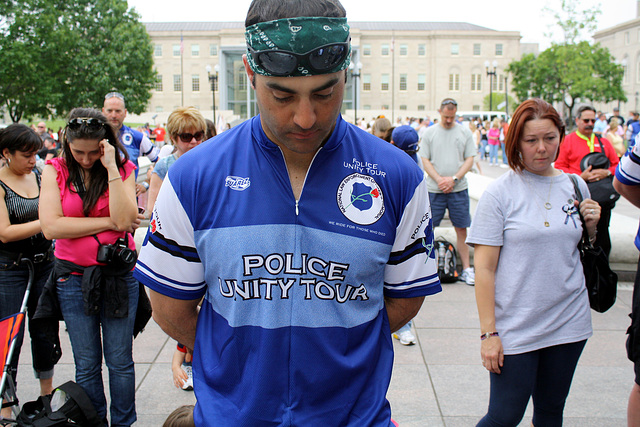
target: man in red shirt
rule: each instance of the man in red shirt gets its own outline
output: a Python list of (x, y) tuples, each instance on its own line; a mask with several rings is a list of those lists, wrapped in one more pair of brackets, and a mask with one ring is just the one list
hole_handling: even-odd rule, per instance
[[(602, 152), (598, 138), (593, 132), (596, 116), (596, 110), (590, 106), (583, 106), (578, 109), (576, 120), (577, 130), (566, 136), (560, 147), (558, 158), (555, 163), (555, 167), (567, 173), (579, 174), (587, 183), (597, 181), (610, 176), (615, 173), (619, 160), (615, 150), (609, 141), (605, 138), (599, 138), (604, 148), (604, 152), (610, 162), (610, 169), (592, 169), (591, 166), (581, 172), (580, 163), (583, 157), (591, 152)], [(608, 256), (612, 247), (608, 231), (612, 208), (616, 205), (612, 202), (611, 206), (601, 206), (601, 215), (597, 227), (596, 246), (600, 246)]]
[(155, 141), (157, 146), (161, 146), (164, 145), (164, 141), (166, 132), (164, 128), (159, 125), (152, 131), (155, 136)]

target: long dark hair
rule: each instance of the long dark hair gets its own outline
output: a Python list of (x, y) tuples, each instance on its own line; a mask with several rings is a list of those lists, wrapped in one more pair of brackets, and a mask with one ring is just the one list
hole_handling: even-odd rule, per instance
[[(100, 122), (101, 126), (94, 127), (83, 124), (76, 129), (72, 129), (67, 125), (64, 130), (62, 137), (62, 156), (66, 163), (69, 173), (67, 185), (73, 191), (78, 191), (78, 183), (83, 182), (83, 174), (81, 165), (74, 158), (71, 151), (70, 145), (76, 139), (102, 140), (107, 139), (111, 145), (115, 147), (116, 163), (119, 170), (124, 169), (124, 165), (129, 158), (128, 153), (105, 116), (99, 110), (84, 108), (75, 108), (70, 113), (68, 122), (75, 118), (94, 118)], [(99, 198), (108, 188), (108, 172), (99, 159), (94, 164), (89, 172), (90, 185), (82, 197), (83, 203), (83, 211), (86, 217), (97, 202)]]

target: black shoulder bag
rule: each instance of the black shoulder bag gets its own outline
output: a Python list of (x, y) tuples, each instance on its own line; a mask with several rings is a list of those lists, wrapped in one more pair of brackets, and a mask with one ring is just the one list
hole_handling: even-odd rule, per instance
[[(611, 175), (600, 180), (587, 183), (591, 195), (591, 199), (597, 202), (604, 208), (608, 208), (612, 209), (620, 196), (615, 190), (613, 186), (613, 176)], [(607, 169), (611, 166), (609, 159), (606, 155), (604, 147), (600, 137), (596, 135), (599, 144), (602, 152), (591, 152), (584, 156), (580, 162), (580, 167), (581, 171), (585, 170), (590, 166), (594, 169)]]
[[(615, 303), (616, 297), (618, 276), (610, 269), (608, 257), (600, 247), (594, 247), (590, 242), (583, 216), (578, 210), (583, 227), (583, 231), (581, 239), (578, 245), (581, 261), (583, 265), (583, 270), (591, 308), (600, 313), (606, 312)], [(577, 178), (573, 174), (569, 174), (575, 190), (577, 199), (580, 203), (584, 200), (578, 185)]]

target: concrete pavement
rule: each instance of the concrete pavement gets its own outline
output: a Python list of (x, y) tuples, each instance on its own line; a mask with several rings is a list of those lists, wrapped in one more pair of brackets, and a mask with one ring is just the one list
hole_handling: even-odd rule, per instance
[[(414, 323), (418, 344), (407, 348), (394, 339), (396, 353), (393, 376), (388, 396), (395, 420), (403, 427), (454, 427), (473, 426), (486, 412), (489, 393), (489, 376), (480, 363), (479, 346), (479, 327), (474, 296), (474, 288), (460, 282), (443, 285), (443, 293), (427, 298)], [(588, 342), (577, 369), (565, 412), (565, 426), (600, 426), (605, 427), (626, 426), (626, 402), (633, 380), (633, 366), (626, 358), (624, 347), (631, 301), (631, 283), (621, 283), (616, 305), (604, 314), (592, 312), (594, 335)], [(134, 359), (136, 363), (136, 401), (138, 418), (137, 427), (159, 427), (171, 411), (181, 405), (195, 403), (194, 394), (173, 387), (170, 366), (175, 342), (166, 336), (152, 320), (145, 330), (134, 342)], [(23, 402), (37, 399), (38, 387), (31, 370), (30, 346), (25, 345), (20, 359), (19, 384), (19, 396)], [(74, 364), (68, 337), (61, 323), (61, 334), (63, 357), (56, 367), (55, 386), (74, 379)], [(529, 426), (531, 411), (530, 406), (521, 426)], [(103, 374), (108, 385), (107, 369), (103, 364)]]

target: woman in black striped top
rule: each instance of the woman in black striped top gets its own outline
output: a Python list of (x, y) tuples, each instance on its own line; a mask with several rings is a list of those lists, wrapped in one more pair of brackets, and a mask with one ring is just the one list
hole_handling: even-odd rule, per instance
[[(29, 332), (31, 338), (33, 369), (40, 382), (40, 390), (42, 395), (51, 393), (54, 362), (54, 356), (57, 352), (52, 343), (46, 339), (43, 331), (38, 328), (38, 323), (30, 320), (35, 311), (39, 297), (53, 266), (52, 242), (46, 239), (42, 233), (38, 213), (40, 186), (40, 176), (34, 171), (37, 151), (41, 149), (43, 144), (39, 136), (30, 127), (19, 124), (13, 124), (0, 131), (0, 155), (6, 164), (0, 169), (0, 319), (18, 312), (27, 287), (28, 271), (25, 263), (19, 264), (21, 258), (30, 258), (34, 263), (35, 275), (28, 303)], [(15, 378), (24, 331), (24, 323), (17, 339), (17, 345), (10, 366)], [(2, 416), (10, 416), (11, 408), (3, 408)]]

